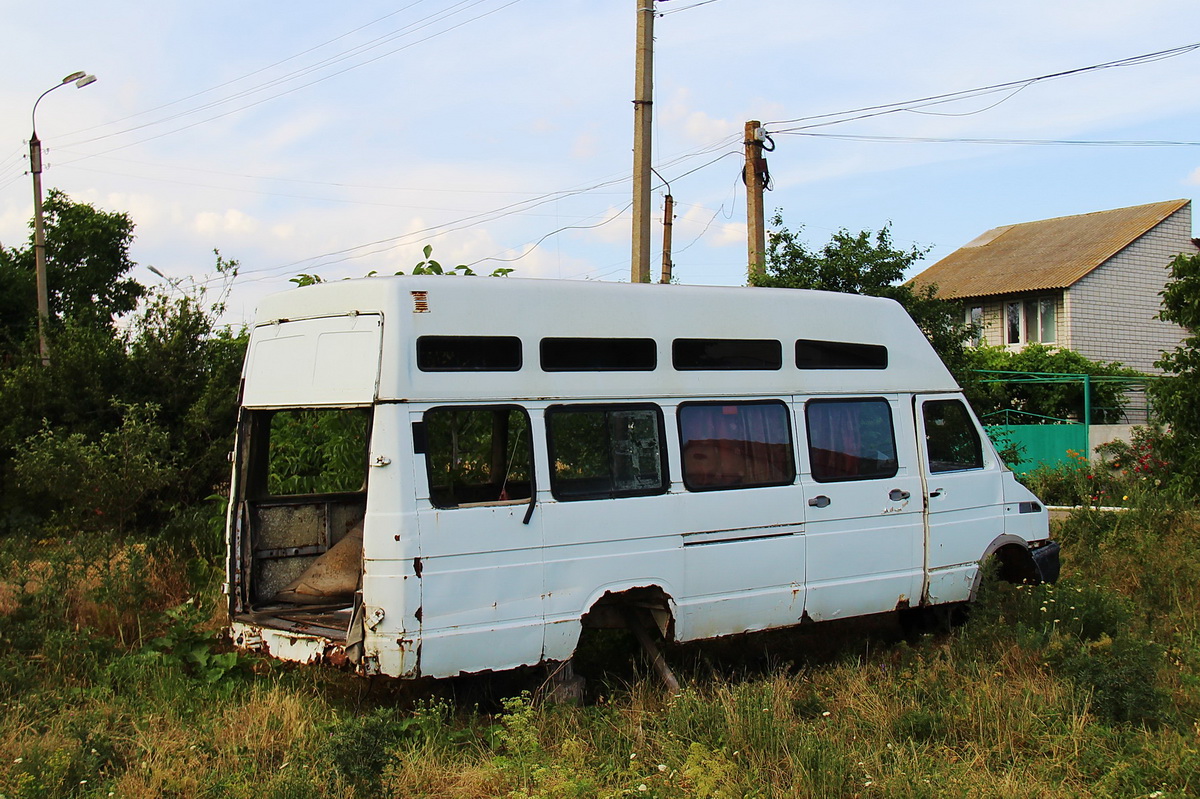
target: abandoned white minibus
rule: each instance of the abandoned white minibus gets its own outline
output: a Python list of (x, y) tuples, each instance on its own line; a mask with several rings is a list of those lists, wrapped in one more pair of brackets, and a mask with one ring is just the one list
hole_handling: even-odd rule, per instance
[(252, 331), (243, 377), (228, 529), (228, 597), (236, 645), (294, 661), (348, 664), (367, 674), (441, 677), (570, 659), (585, 626), (644, 625), (669, 641), (686, 641), (972, 599), (984, 561), (995, 556), (1005, 580), (1055, 580), (1059, 545), (1048, 540), (1048, 513), (1003, 465), (951, 376), (903, 308), (891, 300), (813, 291), (403, 275), (343, 281), (290, 290), (264, 299)]

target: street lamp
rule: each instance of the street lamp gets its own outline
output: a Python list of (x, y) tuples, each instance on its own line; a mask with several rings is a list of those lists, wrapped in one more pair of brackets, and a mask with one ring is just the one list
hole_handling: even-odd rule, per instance
[(95, 76), (81, 71), (67, 76), (61, 82), (42, 93), (35, 101), (31, 115), (32, 134), (30, 140), (30, 161), (33, 178), (35, 229), (35, 259), (37, 288), (39, 344), (41, 359), (44, 366), (49, 364), (49, 350), (46, 330), (49, 318), (49, 308), (46, 269), (41, 177), (42, 167), (42, 157), (41, 144), (36, 132), (36, 112), (38, 104), (47, 94), (72, 82), (80, 89), (98, 80)]

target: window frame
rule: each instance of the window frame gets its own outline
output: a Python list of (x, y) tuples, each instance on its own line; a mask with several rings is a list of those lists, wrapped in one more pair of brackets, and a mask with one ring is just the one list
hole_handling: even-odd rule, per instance
[[(495, 372), (513, 372), (520, 371), (523, 367), (524, 346), (520, 336), (504, 335), (454, 335), (430, 334), (417, 337), (414, 343), (414, 362), (418, 370), (427, 373), (472, 373)], [(422, 343), (433, 340), (455, 340), (459, 341), (480, 340), (492, 340), (496, 342), (516, 342), (516, 365), (465, 367), (450, 367), (430, 366), (423, 364)]]
[[(533, 433), (533, 421), (529, 409), (519, 404), (511, 403), (484, 403), (482, 404), (445, 404), (433, 406), (422, 411), (420, 420), (422, 441), (421, 446), (417, 447), (424, 456), (428, 500), (431, 506), (440, 510), (452, 510), (470, 507), (499, 506), (532, 503), (536, 498), (537, 489), (536, 480), (536, 466), (537, 462), (536, 443)], [(529, 495), (517, 498), (459, 502), (455, 504), (440, 504), (435, 495), (435, 484), (432, 457), (434, 448), (428, 433), (429, 414), (444, 410), (457, 411), (519, 411), (524, 417), (526, 424), (525, 432), (529, 454), (527, 463), (528, 473)]]
[[(794, 346), (795, 367), (802, 371), (825, 370), (839, 370), (878, 371), (888, 369), (890, 354), (887, 345), (857, 342), (805, 339), (796, 339)], [(858, 356), (859, 363), (852, 363), (850, 358), (839, 363), (824, 363), (812, 365), (803, 365), (800, 356), (802, 347), (807, 347), (815, 351), (821, 349), (826, 356), (852, 353)], [(882, 352), (882, 359), (877, 358)]]
[[(594, 337), (549, 336), (539, 339), (539, 364), (542, 371), (549, 373), (630, 372), (655, 371), (658, 365), (658, 348), (656, 339), (645, 337)], [(630, 346), (649, 346), (649, 365), (623, 366), (594, 366), (590, 367), (572, 366), (547, 366), (547, 345), (554, 347), (568, 342), (588, 342), (587, 346), (594, 346), (604, 342), (625, 342)]]
[[(548, 406), (544, 412), (546, 435), (547, 462), (552, 496), (559, 501), (582, 501), (600, 499), (614, 499), (643, 496), (655, 496), (669, 493), (671, 485), (664, 413), (660, 405), (648, 402), (631, 403), (560, 403)], [(602, 412), (606, 414), (612, 411), (653, 411), (657, 430), (661, 484), (655, 488), (617, 490), (570, 494), (560, 493), (560, 481), (557, 475), (556, 462), (555, 435), (551, 418), (556, 415), (581, 414), (592, 412)]]
[[(804, 408), (805, 434), (809, 473), (815, 483), (835, 483), (890, 479), (899, 475), (900, 461), (899, 443), (896, 436), (895, 414), (891, 402), (884, 396), (864, 396), (862, 397), (827, 397), (811, 398), (805, 401)], [(816, 466), (818, 461), (814, 454), (812, 428), (810, 409), (814, 406), (850, 403), (868, 403), (874, 405), (882, 405), (887, 411), (886, 416), (891, 440), (893, 469), (889, 471), (880, 471), (875, 473), (846, 476), (837, 476), (819, 475)]]
[[(727, 491), (793, 485), (798, 475), (796, 452), (796, 440), (790, 404), (781, 399), (749, 400), (714, 400), (692, 401), (680, 403), (676, 409), (676, 418), (680, 463), (681, 480), (686, 490), (692, 492)], [(689, 472), (688, 463), (684, 453), (687, 443), (684, 431), (684, 414), (690, 408), (736, 406), (769, 406), (780, 406), (783, 410), (783, 428), (787, 434), (787, 463), (789, 471), (789, 477), (777, 481), (714, 485), (696, 485), (689, 481)]]
[[(244, 431), (248, 445), (245, 451), (244, 497), (260, 502), (287, 502), (317, 498), (329, 498), (363, 496), (368, 489), (370, 472), (369, 465), (374, 418), (374, 406), (349, 406), (345, 407), (315, 406), (298, 406), (269, 409), (248, 410), (248, 417)], [(366, 418), (362, 441), (362, 481), (359, 487), (334, 491), (301, 493), (274, 493), (270, 492), (272, 423), (278, 414), (290, 412), (309, 412), (330, 413), (337, 411), (360, 414)]]
[[(958, 398), (924, 399), (921, 404), (921, 422), (925, 440), (922, 442), (927, 473), (931, 475), (940, 475), (985, 470), (987, 465), (982, 439), (969, 408), (963, 400)], [(971, 432), (974, 444), (974, 451), (977, 465), (963, 466), (956, 464), (954, 468), (935, 468), (934, 463), (950, 463), (946, 461), (935, 461), (930, 446), (930, 419), (928, 411), (933, 405), (956, 405), (962, 410), (962, 419), (966, 424), (965, 428)]]
[[(674, 338), (672, 342), (671, 364), (675, 371), (779, 371), (783, 368), (783, 343), (778, 339), (720, 338)], [(705, 343), (714, 344), (761, 344), (774, 345), (774, 365), (680, 365), (680, 349)], [(698, 359), (694, 362), (699, 363)]]

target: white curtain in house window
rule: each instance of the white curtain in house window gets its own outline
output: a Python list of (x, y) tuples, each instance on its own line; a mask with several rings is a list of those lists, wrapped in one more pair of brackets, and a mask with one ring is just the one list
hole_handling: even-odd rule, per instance
[(1040, 341), (1044, 343), (1052, 343), (1056, 341), (1056, 303), (1054, 297), (1044, 297), (1039, 300), (1039, 315)]

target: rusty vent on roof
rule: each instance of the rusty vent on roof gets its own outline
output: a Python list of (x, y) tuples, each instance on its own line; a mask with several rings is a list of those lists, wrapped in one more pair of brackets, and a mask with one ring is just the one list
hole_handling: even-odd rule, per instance
[(413, 302), (413, 313), (428, 313), (429, 309), (427, 291), (411, 291)]

